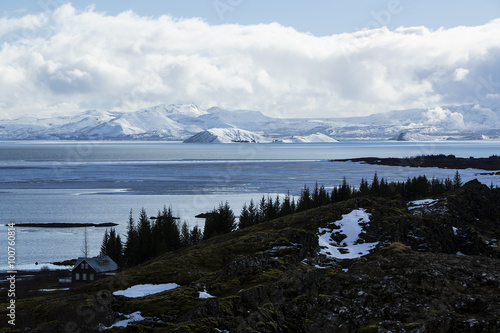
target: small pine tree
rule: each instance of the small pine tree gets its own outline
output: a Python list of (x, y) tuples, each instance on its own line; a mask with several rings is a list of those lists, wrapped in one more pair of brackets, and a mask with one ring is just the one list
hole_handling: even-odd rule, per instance
[(280, 211), (279, 216), (285, 216), (294, 213), (294, 209), (292, 207), (292, 203), (293, 199), (291, 199), (290, 195), (288, 192), (284, 199)]
[(203, 236), (202, 232), (198, 226), (194, 226), (190, 234), (190, 244), (193, 245), (194, 245), (200, 242)]
[(181, 246), (185, 247), (191, 245), (191, 236), (189, 228), (187, 224), (187, 222), (183, 222), (181, 229), (180, 242)]
[(329, 199), (327, 191), (325, 189), (324, 185), (321, 185), (320, 189), (319, 187), (319, 193), (318, 197), (319, 205), (321, 206), (325, 205), (329, 203)]
[(304, 187), (299, 198), (297, 206), (297, 211), (302, 211), (307, 210), (313, 207), (313, 201), (312, 201), (309, 188), (305, 185), (304, 186)]
[(141, 208), (140, 214), (137, 227), (138, 245), (139, 249), (138, 250), (138, 257), (140, 263), (144, 262), (149, 259), (153, 256), (152, 237), (151, 227), (149, 219), (146, 212), (144, 208)]
[(380, 189), (380, 185), (377, 172), (375, 172), (372, 182), (371, 187), (371, 193), (374, 195), (379, 195)]
[(253, 225), (257, 223), (258, 223), (259, 219), (258, 212), (256, 207), (254, 204), (253, 199), (251, 199), (248, 208), (248, 212), (249, 214), (248, 219), (249, 225)]
[(138, 254), (139, 248), (137, 231), (133, 217), (133, 212), (131, 208), (129, 215), (127, 230), (127, 236), (125, 244), (124, 255), (125, 262), (129, 266), (133, 266), (139, 264)]
[(461, 176), (458, 170), (457, 169), (453, 179), (453, 188), (455, 189), (459, 189), (463, 185), (462, 181)]
[(106, 228), (101, 245), (101, 249), (100, 251), (101, 255), (105, 255), (109, 254), (107, 252), (109, 237), (108, 229)]
[(240, 230), (241, 229), (248, 227), (252, 225), (252, 221), (250, 219), (250, 213), (247, 207), (246, 203), (245, 203), (240, 214), (239, 218), (239, 222), (238, 226)]

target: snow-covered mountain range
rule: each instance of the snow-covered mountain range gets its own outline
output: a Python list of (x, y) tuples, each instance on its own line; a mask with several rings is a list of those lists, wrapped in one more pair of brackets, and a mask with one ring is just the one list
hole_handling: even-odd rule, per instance
[(205, 110), (192, 103), (177, 105), (160, 105), (131, 112), (91, 110), (76, 115), (39, 119), (32, 117), (26, 117), (13, 120), (0, 120), (0, 140), (29, 140), (33, 139), (58, 140), (164, 140), (204, 143), (254, 142), (281, 142), (286, 143), (309, 142), (334, 142), (338, 140), (375, 139), (380, 140), (415, 140), (419, 141), (456, 139), (463, 140), (500, 139), (500, 105), (481, 106), (475, 105), (467, 105), (397, 111), (363, 117), (316, 119), (297, 118), (293, 119), (273, 118), (256, 111), (239, 110), (230, 111), (215, 107)]

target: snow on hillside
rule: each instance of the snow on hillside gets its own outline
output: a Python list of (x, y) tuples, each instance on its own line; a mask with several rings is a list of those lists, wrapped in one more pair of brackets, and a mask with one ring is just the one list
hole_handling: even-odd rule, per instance
[[(363, 231), (363, 225), (368, 224), (370, 219), (371, 214), (367, 213), (363, 208), (355, 210), (348, 214), (342, 215), (342, 219), (333, 223), (336, 226), (332, 229), (328, 228), (320, 228), (318, 232), (319, 234), (319, 239), (320, 253), (332, 258), (343, 259), (350, 259), (357, 258), (369, 254), (370, 251), (378, 245), (378, 242), (370, 243), (366, 243), (359, 238)], [(334, 239), (338, 233), (339, 234), (344, 236), (340, 242), (336, 242)]]
[(322, 143), (322, 142), (326, 143), (339, 142), (339, 141), (332, 138), (331, 137), (324, 134), (317, 132), (319, 133), (312, 134), (305, 136), (298, 136), (285, 139), (276, 141), (274, 142), (291, 143)]
[(149, 284), (135, 285), (124, 290), (116, 291), (112, 294), (118, 296), (124, 296), (130, 298), (135, 298), (144, 297), (153, 294), (159, 293), (165, 291), (171, 290), (179, 287), (179, 285), (175, 283), (169, 283), (165, 284)]
[[(230, 111), (215, 107), (205, 110), (192, 103), (188, 104), (169, 105), (163, 104), (131, 112), (122, 112), (93, 110), (74, 115), (39, 119), (31, 116), (12, 120), (0, 120), (0, 139), (6, 140), (25, 139), (126, 139), (185, 140), (196, 135), (196, 140), (202, 142), (231, 142), (235, 141), (282, 142), (332, 142), (333, 138), (341, 140), (356, 140), (363, 139), (421, 141), (500, 139), (500, 105), (481, 106), (475, 105), (446, 106), (433, 108), (396, 111), (362, 117), (319, 119), (293, 119), (273, 118), (256, 111), (241, 110)], [(242, 131), (254, 132), (252, 136)], [(219, 132), (226, 128), (228, 132)]]
[(149, 108), (140, 110), (138, 111), (150, 110), (161, 113), (165, 114), (167, 116), (179, 116), (196, 117), (208, 114), (206, 110), (199, 108), (194, 102), (189, 104), (169, 104), (171, 105), (162, 104)]
[(249, 131), (254, 131), (263, 129), (266, 125), (271, 124), (276, 122), (277, 119), (266, 116), (260, 112), (256, 111), (249, 111), (245, 110), (231, 111), (224, 110), (220, 108), (215, 107), (207, 110), (208, 114), (199, 117), (196, 121), (206, 128), (203, 129), (220, 128), (242, 128)]
[(263, 137), (256, 133), (236, 128), (213, 128), (208, 130), (201, 132), (184, 141), (184, 143), (228, 143), (251, 142), (263, 142), (268, 141)]

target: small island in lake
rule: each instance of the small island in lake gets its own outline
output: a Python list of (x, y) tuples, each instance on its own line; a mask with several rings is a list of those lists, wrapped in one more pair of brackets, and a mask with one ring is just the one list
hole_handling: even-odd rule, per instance
[(15, 224), (16, 227), (29, 227), (50, 228), (64, 228), (87, 227), (113, 227), (118, 225), (117, 223), (107, 222), (105, 223), (25, 223)]
[(452, 169), (465, 169), (470, 168), (488, 170), (493, 171), (500, 170), (500, 156), (494, 155), (487, 158), (476, 158), (472, 157), (466, 158), (455, 157), (454, 155), (448, 155), (441, 154), (437, 155), (423, 155), (414, 157), (402, 158), (385, 158), (369, 157), (346, 159), (341, 159), (329, 160), (332, 162), (345, 162), (349, 161), (356, 162), (363, 162), (368, 164), (377, 165), (397, 166), (420, 167), (434, 167)]

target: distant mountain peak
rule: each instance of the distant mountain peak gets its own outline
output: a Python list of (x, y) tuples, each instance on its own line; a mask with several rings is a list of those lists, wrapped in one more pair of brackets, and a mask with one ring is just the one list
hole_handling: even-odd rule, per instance
[(264, 137), (256, 133), (236, 128), (213, 128), (196, 134), (183, 142), (188, 143), (240, 143), (245, 142), (249, 143), (251, 142), (256, 143), (266, 141)]
[(157, 140), (185, 140), (201, 133), (205, 136), (204, 141), (211, 139), (227, 142), (255, 141), (262, 142), (323, 142), (335, 140), (386, 140), (390, 139), (426, 141), (495, 139), (500, 138), (500, 105), (462, 105), (395, 111), (363, 117), (335, 118), (328, 119), (272, 118), (259, 111), (241, 110), (230, 111), (219, 107), (213, 107), (206, 110), (193, 103), (186, 104), (161, 104), (131, 112), (88, 110), (80, 113), (46, 118), (30, 116), (12, 120), (0, 120), (0, 139), (5, 140), (67, 139), (82, 140), (88, 139)]

